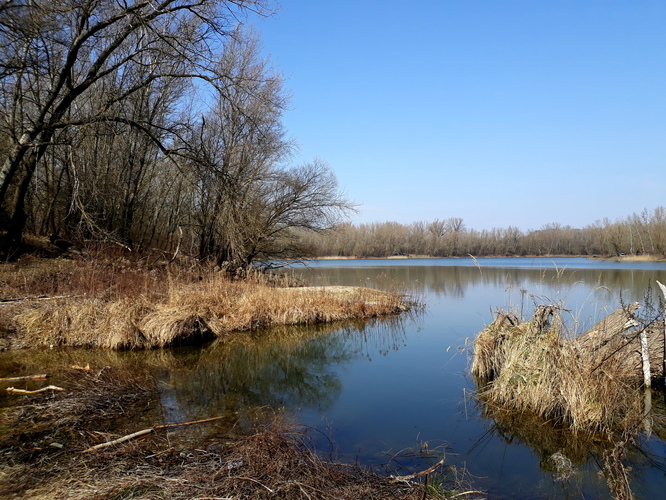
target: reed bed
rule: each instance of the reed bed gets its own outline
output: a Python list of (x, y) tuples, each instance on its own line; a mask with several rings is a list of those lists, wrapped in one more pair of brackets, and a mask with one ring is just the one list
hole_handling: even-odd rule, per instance
[(409, 308), (410, 304), (404, 295), (356, 287), (285, 287), (275, 278), (257, 274), (240, 281), (231, 279), (224, 273), (211, 268), (151, 267), (126, 260), (102, 261), (75, 261), (31, 259), (21, 264), (0, 265), (0, 329), (13, 334), (14, 344), (21, 346), (81, 346), (115, 349), (156, 348), (203, 342), (238, 332), (279, 325), (307, 325), (396, 314)]
[(599, 361), (598, 349), (585, 349), (581, 343), (563, 334), (560, 309), (550, 306), (540, 306), (532, 320), (520, 323), (514, 314), (500, 312), (492, 323), (479, 334), (475, 342), (472, 372), (477, 379), (480, 400), (485, 404), (507, 412), (530, 413), (556, 425), (563, 426), (575, 434), (611, 438), (640, 424), (644, 417), (643, 392), (635, 376), (629, 376), (623, 351)]

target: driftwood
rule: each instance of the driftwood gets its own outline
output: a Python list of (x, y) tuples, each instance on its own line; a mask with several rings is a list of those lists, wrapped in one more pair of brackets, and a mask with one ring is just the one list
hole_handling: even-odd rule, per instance
[(577, 341), (582, 348), (594, 350), (598, 349), (625, 332), (629, 329), (634, 327), (638, 324), (635, 319), (635, 313), (641, 307), (637, 301), (614, 312), (597, 323), (591, 328), (577, 337)]
[(9, 381), (35, 380), (45, 379), (48, 378), (48, 374), (38, 374), (34, 375), (22, 376), (0, 378), (0, 381), (4, 382)]
[(422, 476), (427, 475), (433, 472), (444, 464), (444, 458), (429, 468), (420, 472), (408, 475), (402, 476), (391, 476), (392, 481), (409, 481), (418, 477)]
[(52, 385), (51, 385), (35, 390), (31, 390), (17, 389), (13, 387), (6, 388), (6, 391), (11, 394), (16, 394), (31, 395), (36, 394), (50, 390), (59, 391), (64, 391), (65, 389)]
[(219, 420), (225, 417), (222, 416), (221, 416), (199, 420), (180, 423), (159, 425), (126, 435), (114, 440), (99, 444), (86, 449), (81, 453), (87, 453), (111, 446), (139, 437), (155, 432), (156, 430), (191, 425)]
[(582, 353), (588, 354), (595, 366), (600, 367), (609, 359), (621, 360), (622, 375), (633, 377), (642, 377), (646, 386), (650, 385), (650, 377), (663, 377), (665, 372), (664, 353), (664, 320), (659, 320), (643, 326), (635, 319), (635, 314), (640, 306), (638, 303), (632, 303), (616, 311), (596, 324), (589, 330), (576, 338), (576, 342)]
[(151, 433), (154, 432), (154, 428), (148, 428), (122, 437), (114, 440), (96, 445), (89, 448), (83, 451), (82, 453), (86, 453), (97, 450), (117, 444)]

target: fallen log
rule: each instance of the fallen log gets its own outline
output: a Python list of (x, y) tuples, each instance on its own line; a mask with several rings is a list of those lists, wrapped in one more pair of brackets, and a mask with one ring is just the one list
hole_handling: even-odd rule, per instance
[(638, 325), (635, 318), (635, 313), (641, 307), (637, 301), (617, 310), (597, 323), (591, 328), (577, 337), (578, 344), (584, 349), (597, 349), (604, 346), (611, 340), (622, 334), (629, 329), (633, 328)]

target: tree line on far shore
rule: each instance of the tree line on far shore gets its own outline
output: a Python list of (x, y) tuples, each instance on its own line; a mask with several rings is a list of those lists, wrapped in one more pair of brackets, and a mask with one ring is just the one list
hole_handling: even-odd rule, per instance
[(301, 236), (307, 243), (309, 255), (313, 257), (334, 256), (359, 258), (421, 255), (438, 257), (479, 256), (568, 255), (600, 256), (647, 255), (659, 258), (666, 257), (666, 208), (660, 206), (651, 211), (646, 209), (639, 214), (633, 214), (623, 219), (614, 221), (607, 219), (579, 228), (575, 228), (557, 223), (549, 223), (536, 230), (523, 231), (517, 227), (495, 228), (488, 230), (478, 230), (467, 228), (462, 218), (455, 217), (427, 222), (422, 221), (406, 224), (387, 222), (353, 225), (349, 224), (340, 225), (334, 231), (318, 234), (304, 232)]

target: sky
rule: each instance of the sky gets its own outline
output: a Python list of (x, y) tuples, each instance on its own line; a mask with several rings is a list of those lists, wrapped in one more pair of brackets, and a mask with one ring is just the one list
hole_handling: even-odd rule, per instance
[(283, 0), (276, 16), (252, 22), (274, 67), (283, 74), (292, 103), (284, 115), (284, 127), (299, 147), (291, 160), (297, 165), (319, 158), (329, 163), (348, 198), (357, 203), (359, 212), (349, 218), (354, 224), (393, 221), (404, 224), (460, 216), (468, 228), (477, 230), (515, 226), (527, 231), (553, 222), (580, 228), (608, 217), (612, 221), (666, 204), (666, 1), (658, 0)]

